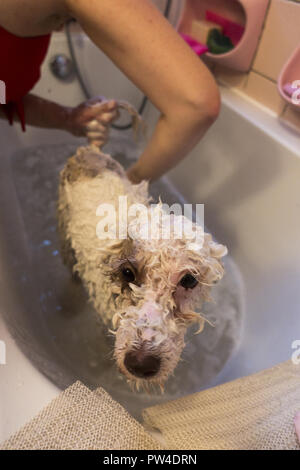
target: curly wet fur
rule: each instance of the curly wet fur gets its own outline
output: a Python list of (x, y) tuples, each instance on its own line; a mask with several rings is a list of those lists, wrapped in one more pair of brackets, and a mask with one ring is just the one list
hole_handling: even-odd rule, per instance
[[(121, 372), (138, 387), (153, 384), (163, 385), (169, 375), (173, 373), (184, 347), (184, 336), (188, 325), (194, 322), (199, 322), (199, 331), (203, 330), (205, 319), (199, 314), (203, 300), (208, 300), (211, 287), (222, 278), (224, 272), (221, 258), (227, 251), (225, 247), (214, 242), (210, 234), (204, 234), (202, 249), (195, 249), (190, 239), (153, 239), (147, 240), (139, 238), (113, 239), (102, 240), (97, 237), (96, 228), (100, 217), (95, 213), (100, 203), (111, 203), (117, 208), (119, 196), (127, 196), (129, 204), (143, 203), (151, 211), (147, 182), (134, 185), (129, 182), (122, 167), (108, 155), (104, 154), (94, 146), (78, 148), (77, 154), (70, 158), (61, 173), (59, 192), (58, 217), (63, 259), (75, 275), (81, 279), (95, 308), (109, 328), (113, 328), (116, 336), (114, 356)], [(125, 354), (130, 351), (143, 349), (146, 353), (160, 358), (160, 368), (156, 375), (147, 379), (140, 379), (131, 374), (124, 365)], [(185, 273), (191, 273), (198, 281), (198, 285), (193, 289), (186, 289), (178, 283)], [(122, 267), (128, 265), (136, 274), (135, 283), (126, 283), (122, 277)], [(158, 205), (155, 210), (163, 211)]]

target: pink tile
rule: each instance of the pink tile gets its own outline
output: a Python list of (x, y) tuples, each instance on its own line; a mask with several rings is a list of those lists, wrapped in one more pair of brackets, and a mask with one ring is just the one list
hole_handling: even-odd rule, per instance
[(282, 67), (292, 53), (295, 48), (300, 41), (300, 4), (286, 0), (271, 0), (271, 3), (265, 26), (253, 66), (253, 70), (258, 72), (276, 81)]
[(275, 83), (269, 79), (262, 76), (255, 72), (250, 72), (246, 85), (244, 89), (245, 93), (252, 98), (259, 102), (273, 111), (279, 115), (283, 111), (285, 104), (284, 100), (281, 97), (278, 92), (276, 83)]
[(220, 65), (216, 65), (213, 71), (214, 74), (218, 81), (223, 84), (231, 88), (234, 88), (243, 89), (245, 85), (247, 80), (248, 74), (243, 72), (238, 72), (225, 67)]

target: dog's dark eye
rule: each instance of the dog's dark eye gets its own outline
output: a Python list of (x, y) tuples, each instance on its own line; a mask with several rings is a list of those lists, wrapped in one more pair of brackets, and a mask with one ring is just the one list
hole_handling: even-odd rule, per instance
[(126, 267), (127, 268), (123, 268), (121, 272), (123, 277), (126, 282), (131, 283), (135, 281), (135, 274), (131, 269)]
[(188, 288), (193, 289), (198, 283), (197, 279), (193, 276), (190, 274), (188, 273), (184, 275), (180, 281), (180, 285), (185, 288), (188, 289)]

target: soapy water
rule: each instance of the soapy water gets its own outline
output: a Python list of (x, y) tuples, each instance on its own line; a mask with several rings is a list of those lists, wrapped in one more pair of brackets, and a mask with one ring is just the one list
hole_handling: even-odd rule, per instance
[[(118, 372), (113, 357), (114, 338), (88, 301), (86, 293), (81, 283), (72, 280), (69, 270), (64, 266), (60, 257), (56, 221), (56, 207), (59, 173), (69, 156), (75, 153), (77, 145), (71, 144), (42, 146), (20, 150), (11, 157), (12, 175), (25, 231), (30, 263), (30, 272), (20, 272), (19, 281), (20, 285), (30, 278), (30, 283), (34, 283), (34, 301), (39, 307), (34, 310), (28, 309), (25, 314), (33, 317), (34, 331), (23, 332), (22, 336), (26, 337), (26, 347), (21, 347), (39, 370), (58, 386), (63, 389), (78, 379), (91, 388), (101, 386), (138, 418), (142, 408), (198, 391), (209, 383), (222, 368), (230, 356), (236, 344), (232, 338), (240, 335), (242, 304), (241, 282), (238, 270), (229, 257), (226, 262), (226, 274), (221, 282), (215, 289), (214, 295), (215, 303), (206, 303), (202, 311), (208, 319), (219, 323), (221, 328), (216, 329), (206, 324), (203, 334), (195, 335), (195, 329), (190, 328), (186, 340), (187, 345), (173, 377), (167, 382), (164, 395), (159, 394), (149, 395), (144, 392), (132, 392), (127, 383), (125, 377)], [(104, 149), (127, 168), (137, 153), (136, 147), (127, 137), (117, 136)], [(164, 179), (152, 185), (151, 192), (156, 202), (159, 196), (168, 204), (187, 201)], [(35, 338), (32, 342), (35, 346), (30, 349), (30, 336)], [(229, 320), (234, 317), (238, 319), (233, 326)]]

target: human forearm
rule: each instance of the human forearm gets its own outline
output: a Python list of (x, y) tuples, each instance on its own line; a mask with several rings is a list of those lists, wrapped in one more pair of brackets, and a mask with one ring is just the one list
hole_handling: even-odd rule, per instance
[[(26, 124), (42, 128), (57, 129), (62, 129), (67, 130), (69, 117), (71, 108), (57, 104), (57, 103), (30, 94), (25, 96), (23, 100), (25, 119)], [(6, 119), (6, 115), (2, 107), (0, 106), (0, 119)], [(16, 113), (14, 116), (14, 120), (21, 121)]]
[[(54, 102), (29, 94), (23, 100), (26, 124), (42, 128), (64, 130), (76, 136), (86, 136), (89, 142), (103, 147), (108, 138), (109, 126), (118, 116), (117, 104), (116, 100), (107, 100), (103, 97), (97, 96), (86, 101), (74, 107), (64, 106)], [(6, 118), (4, 111), (0, 105), (0, 118)], [(13, 117), (19, 120), (18, 116)]]
[(28, 94), (23, 100), (25, 115), (25, 120), (28, 125), (30, 125), (41, 128), (68, 130), (68, 124), (70, 113), (72, 108), (65, 106), (59, 104), (37, 96), (32, 94)]
[(214, 116), (210, 116), (204, 112), (202, 118), (199, 110), (197, 114), (189, 109), (177, 113), (173, 116), (169, 116), (161, 115), (150, 140), (144, 151), (137, 162), (128, 170), (128, 176), (132, 181), (137, 183), (144, 179), (147, 180), (153, 180), (159, 177), (178, 163), (183, 158), (188, 154), (201, 138), (214, 120)]

